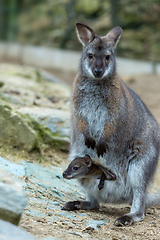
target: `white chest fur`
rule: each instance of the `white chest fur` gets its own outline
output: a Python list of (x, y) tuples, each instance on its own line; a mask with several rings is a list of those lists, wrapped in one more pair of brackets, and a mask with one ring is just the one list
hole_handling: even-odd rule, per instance
[(104, 103), (103, 92), (100, 92), (99, 88), (98, 91), (94, 88), (90, 88), (89, 92), (83, 89), (83, 99), (81, 99), (81, 103), (79, 107), (79, 115), (88, 122), (91, 135), (95, 138), (95, 140), (100, 137), (100, 135), (108, 118), (108, 112), (107, 108)]

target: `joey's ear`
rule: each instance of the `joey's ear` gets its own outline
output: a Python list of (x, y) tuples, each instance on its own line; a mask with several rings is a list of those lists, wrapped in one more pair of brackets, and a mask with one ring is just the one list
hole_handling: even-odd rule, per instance
[(93, 30), (89, 27), (81, 23), (76, 23), (76, 27), (77, 35), (79, 40), (82, 44), (84, 46), (88, 45), (91, 41), (92, 42), (95, 37), (95, 34)]
[(85, 163), (87, 166), (87, 167), (91, 167), (92, 163), (92, 161), (89, 155), (85, 155), (84, 159)]
[(118, 26), (109, 31), (107, 35), (106, 36), (107, 41), (109, 39), (113, 41), (113, 48), (116, 48), (117, 45), (121, 36), (122, 32), (122, 31), (121, 27)]

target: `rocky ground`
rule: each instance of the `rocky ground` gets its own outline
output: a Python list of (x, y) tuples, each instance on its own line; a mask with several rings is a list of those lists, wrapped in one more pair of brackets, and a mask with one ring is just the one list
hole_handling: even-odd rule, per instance
[[(69, 103), (70, 95), (70, 87), (66, 84), (59, 83), (59, 78), (70, 84), (75, 74), (64, 74), (54, 70), (55, 76), (29, 67), (10, 64), (0, 64), (0, 110), (1, 116), (0, 129), (2, 133), (0, 137), (0, 167), (8, 171), (22, 184), (27, 196), (27, 204), (23, 213), (19, 224), (20, 228), (30, 233), (35, 237), (45, 240), (64, 239), (93, 239), (120, 240), (118, 239), (137, 240), (145, 239), (150, 240), (156, 240), (160, 239), (160, 208), (151, 208), (147, 210), (145, 218), (143, 222), (136, 223), (129, 227), (122, 227), (118, 228), (113, 225), (115, 219), (125, 213), (129, 212), (129, 206), (117, 205), (106, 205), (102, 204), (99, 211), (83, 211), (67, 212), (60, 209), (66, 201), (84, 198), (84, 195), (75, 180), (66, 180), (62, 178), (62, 173), (68, 163), (67, 159), (69, 143), (70, 115), (70, 107)], [(138, 93), (145, 102), (160, 124), (160, 111), (159, 107), (160, 97), (160, 78), (157, 76), (141, 76), (123, 77), (129, 86)], [(159, 183), (160, 181), (160, 166), (159, 166), (153, 183), (150, 188), (151, 191), (160, 191)], [(13, 238), (5, 237), (8, 240)]]

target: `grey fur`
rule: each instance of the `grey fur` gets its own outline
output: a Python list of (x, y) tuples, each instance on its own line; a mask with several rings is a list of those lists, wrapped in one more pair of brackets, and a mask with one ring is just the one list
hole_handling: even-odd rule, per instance
[[(160, 195), (148, 194), (147, 189), (155, 171), (157, 165), (160, 149), (160, 131), (157, 122), (137, 94), (132, 91), (117, 75), (116, 70), (116, 63), (114, 55), (114, 49), (120, 37), (117, 35), (113, 42), (114, 33), (111, 39), (109, 35), (103, 37), (99, 37), (92, 31), (92, 39), (83, 49), (82, 57), (78, 73), (73, 87), (72, 102), (72, 127), (71, 132), (70, 161), (78, 157), (83, 157), (87, 154), (92, 158), (94, 162), (110, 169), (114, 172), (117, 177), (116, 181), (105, 181), (104, 188), (99, 192), (98, 187), (99, 179), (89, 179), (91, 180), (82, 179), (78, 180), (85, 190), (86, 196), (85, 202), (79, 201), (76, 209), (91, 209), (98, 208), (99, 202), (112, 203), (128, 203), (132, 204), (130, 213), (123, 216), (115, 221), (115, 225), (123, 225), (132, 224), (133, 222), (142, 220), (144, 216), (145, 207), (160, 205)], [(103, 68), (103, 76), (96, 78), (93, 73), (94, 68), (87, 58), (87, 52), (92, 52), (96, 58), (101, 58), (108, 53), (110, 54), (110, 60), (107, 64), (101, 61), (101, 68)], [(85, 145), (85, 134), (79, 129), (78, 122), (79, 117), (88, 122), (90, 135), (94, 140), (96, 145), (93, 150)], [(106, 123), (110, 123), (111, 128), (113, 125), (113, 133), (105, 142), (107, 146), (106, 152), (102, 150), (99, 158), (97, 155), (98, 143), (101, 148), (101, 141), (103, 133), (103, 129)], [(120, 28), (117, 34), (121, 34)], [(77, 31), (80, 36), (81, 33)]]

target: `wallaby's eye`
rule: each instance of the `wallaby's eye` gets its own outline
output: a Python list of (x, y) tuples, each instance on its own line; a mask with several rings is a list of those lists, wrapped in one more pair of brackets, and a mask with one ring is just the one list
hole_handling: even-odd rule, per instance
[(78, 170), (78, 167), (74, 166), (76, 167), (73, 167), (74, 170)]
[(88, 56), (89, 59), (92, 59), (93, 58), (93, 54), (89, 53)]
[(110, 55), (106, 55), (105, 59), (108, 60), (110, 59)]

